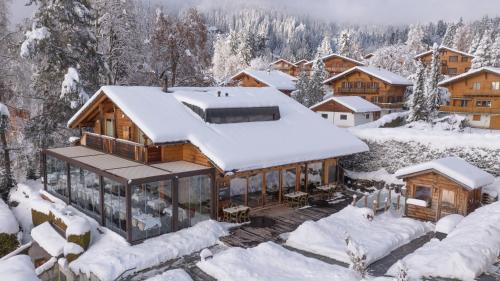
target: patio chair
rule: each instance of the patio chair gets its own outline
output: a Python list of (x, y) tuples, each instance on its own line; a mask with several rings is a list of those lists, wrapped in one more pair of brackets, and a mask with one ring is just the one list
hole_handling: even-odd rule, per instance
[(299, 198), (299, 202), (298, 207), (303, 207), (307, 205), (308, 205), (308, 195), (306, 195), (304, 196)]
[(246, 210), (239, 213), (238, 218), (238, 223), (247, 222), (250, 220), (249, 215), (250, 209), (246, 209)]
[(239, 213), (241, 212), (236, 212), (238, 213), (231, 213), (230, 216), (230, 221), (228, 222), (233, 222), (233, 221), (237, 223), (239, 223), (238, 221), (239, 217)]

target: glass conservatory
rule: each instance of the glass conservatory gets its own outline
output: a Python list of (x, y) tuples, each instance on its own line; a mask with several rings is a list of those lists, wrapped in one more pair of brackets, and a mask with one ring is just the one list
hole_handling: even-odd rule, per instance
[(136, 243), (152, 237), (171, 232), (194, 225), (198, 222), (215, 217), (214, 182), (215, 169), (184, 161), (178, 161), (146, 165), (80, 146), (62, 148), (48, 149), (43, 152), (44, 168), (44, 186), (47, 191), (98, 221), (98, 222), (126, 238), (129, 242)]

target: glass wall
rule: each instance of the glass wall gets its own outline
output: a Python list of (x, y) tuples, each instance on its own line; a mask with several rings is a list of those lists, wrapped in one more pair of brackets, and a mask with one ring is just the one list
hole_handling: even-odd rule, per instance
[(47, 186), (47, 190), (55, 194), (58, 194), (64, 197), (68, 198), (67, 174), (66, 166), (66, 162), (53, 157), (47, 155)]
[(249, 176), (248, 196), (247, 194), (248, 200), (248, 206), (251, 207), (258, 207), (263, 205), (262, 198), (262, 190), (263, 178), (262, 174), (258, 174), (250, 177)]
[(303, 192), (307, 192), (307, 189), (305, 179), (306, 170), (305, 165), (301, 165), (299, 168), (300, 172), (300, 186), (299, 190)]
[(283, 195), (284, 194), (290, 193), (295, 191), (296, 183), (296, 167), (288, 169), (282, 170), (283, 191)]
[(230, 200), (232, 204), (237, 205), (244, 205), (246, 204), (245, 199), (247, 191), (247, 178), (235, 177), (230, 180)]
[(267, 204), (272, 203), (278, 203), (279, 201), (279, 174), (280, 176), (279, 170), (273, 170), (265, 173), (266, 185), (265, 203)]
[(107, 178), (103, 178), (104, 190), (104, 195), (105, 225), (109, 228), (118, 233), (122, 235), (126, 235), (126, 219), (127, 221), (126, 209), (125, 186), (119, 183), (114, 181)]
[(198, 222), (210, 219), (211, 207), (212, 204), (211, 199), (211, 193), (212, 185), (210, 177), (207, 175), (198, 175), (179, 179), (178, 196), (179, 196), (178, 221), (179, 228), (183, 228), (195, 225)]
[(318, 185), (319, 186), (323, 184), (323, 162), (318, 162), (314, 163), (310, 163), (307, 167), (308, 177), (307, 182), (308, 180), (308, 192), (314, 192), (314, 191)]
[(71, 165), (70, 168), (71, 192), (71, 202), (82, 209), (88, 211), (89, 215), (99, 219), (101, 218), (100, 193), (100, 184), (99, 177), (97, 174), (81, 168)]
[(133, 185), (131, 198), (132, 202), (132, 240), (139, 240), (148, 238), (171, 232), (173, 231), (172, 222), (173, 212), (172, 181), (170, 180), (153, 182), (134, 186)]
[(328, 183), (336, 183), (337, 179), (337, 166), (335, 162), (329, 162), (328, 165)]

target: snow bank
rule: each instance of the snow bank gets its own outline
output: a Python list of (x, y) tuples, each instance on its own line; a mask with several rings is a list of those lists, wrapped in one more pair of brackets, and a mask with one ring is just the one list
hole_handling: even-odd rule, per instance
[(232, 281), (236, 280), (255, 281), (265, 281), (269, 280), (278, 281), (314, 281), (331, 280), (354, 281), (362, 279), (357, 273), (346, 268), (336, 265), (331, 265), (315, 259), (306, 257), (302, 255), (288, 250), (272, 242), (265, 242), (253, 248), (246, 249), (240, 248), (231, 248), (215, 255), (214, 258), (197, 264), (205, 272), (220, 281)]
[(31, 234), (33, 240), (37, 242), (44, 250), (52, 256), (56, 257), (60, 256), (63, 252), (63, 248), (66, 242), (64, 238), (56, 232), (49, 222), (46, 222), (39, 225), (32, 229)]
[(85, 252), (77, 259), (69, 264), (70, 269), (74, 272), (81, 272), (89, 276), (91, 272), (104, 281), (112, 281), (125, 271), (131, 269), (128, 273), (131, 274), (140, 270), (152, 267), (166, 261), (170, 260), (195, 252), (213, 245), (218, 242), (219, 237), (228, 235), (229, 224), (220, 223), (210, 220), (199, 223), (192, 227), (175, 232), (149, 239), (142, 243), (134, 246), (129, 245), (123, 238), (104, 228), (104, 234), (99, 234), (95, 235), (95, 240), (89, 249)]
[(32, 262), (30, 257), (26, 255), (18, 255), (8, 259), (0, 261), (0, 275), (2, 280), (15, 281), (40, 281), (35, 272), (35, 268)]
[(352, 128), (348, 130), (351, 130), (356, 131), (360, 129), (373, 128), (378, 128), (383, 126), (388, 123), (392, 122), (398, 118), (405, 118), (407, 117), (409, 113), (408, 111), (403, 111), (405, 112), (397, 112), (385, 115), (375, 121), (364, 124)]
[(433, 229), (432, 224), (422, 222), (408, 218), (403, 218), (395, 213), (389, 212), (375, 216), (373, 220), (369, 220), (366, 216), (366, 208), (360, 208), (348, 206), (337, 213), (316, 222), (311, 221), (307, 221), (298, 227), (295, 231), (291, 232), (286, 245), (306, 251), (329, 257), (342, 262), (349, 263), (350, 261), (346, 251), (347, 250), (345, 240), (347, 233), (367, 254), (367, 265), (385, 256), (397, 248), (425, 234)]
[(436, 223), (435, 232), (440, 232), (445, 234), (449, 234), (460, 222), (464, 217), (464, 216), (457, 214), (452, 214), (446, 216), (442, 218)]
[(19, 232), (19, 225), (15, 217), (8, 206), (4, 201), (0, 199), (0, 233), (13, 234), (15, 234)]
[[(450, 232), (446, 238), (441, 241), (434, 239), (404, 258), (403, 261), (409, 269), (409, 276), (415, 278), (426, 277), (430, 276), (464, 280), (472, 280), (487, 270), (497, 259), (500, 254), (500, 201), (477, 209), (466, 217)], [(388, 274), (393, 275), (393, 277), (397, 270), (394, 266), (389, 269)]]
[(170, 270), (165, 272), (161, 274), (145, 280), (146, 281), (192, 281), (191, 277), (183, 270), (181, 269), (173, 269), (175, 270)]

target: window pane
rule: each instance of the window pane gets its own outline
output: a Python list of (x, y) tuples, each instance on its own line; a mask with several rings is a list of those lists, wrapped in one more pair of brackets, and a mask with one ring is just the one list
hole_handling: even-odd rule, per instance
[(430, 203), (432, 199), (432, 190), (430, 187), (420, 186), (416, 186), (415, 194), (415, 198), (418, 199), (426, 201), (426, 202)]
[(47, 188), (51, 193), (60, 195), (64, 197), (68, 197), (67, 184), (67, 179), (66, 162), (50, 156), (47, 156)]
[(182, 178), (179, 181), (179, 202), (178, 215), (179, 227), (182, 228), (192, 226), (199, 222), (210, 219), (211, 201), (211, 187), (212, 185), (210, 177), (206, 175), (197, 176)]
[(296, 181), (296, 169), (294, 168), (285, 170), (282, 171), (283, 181), (283, 193), (285, 194), (290, 193), (295, 191)]
[(323, 179), (322, 181), (323, 175), (323, 166), (322, 162), (318, 162), (314, 163), (308, 164), (308, 192), (312, 192), (316, 187), (322, 185)]
[(266, 180), (266, 198), (265, 202), (266, 204), (275, 202), (279, 202), (279, 171), (277, 170), (272, 170), (274, 171), (270, 171), (265, 174)]
[(453, 206), (455, 205), (455, 192), (450, 190), (442, 189), (442, 198), (441, 200), (443, 204), (450, 206), (450, 205)]
[(329, 163), (328, 168), (328, 183), (335, 183), (337, 179), (337, 165), (334, 163)]
[(104, 186), (104, 198), (105, 220), (106, 227), (107, 227), (120, 234), (125, 236), (126, 232), (126, 205), (125, 190), (125, 186), (119, 183), (109, 179), (104, 178), (103, 182)]
[(230, 197), (231, 203), (238, 205), (245, 205), (245, 200), (247, 185), (247, 179), (245, 178), (235, 177), (237, 178), (232, 178), (230, 181)]
[(96, 174), (87, 170), (72, 165), (70, 166), (71, 188), (71, 202), (80, 208), (86, 211), (90, 215), (99, 220), (101, 219), (100, 187), (99, 176)]
[(262, 174), (259, 174), (249, 177), (248, 201), (248, 206), (251, 207), (255, 207), (262, 206)]

